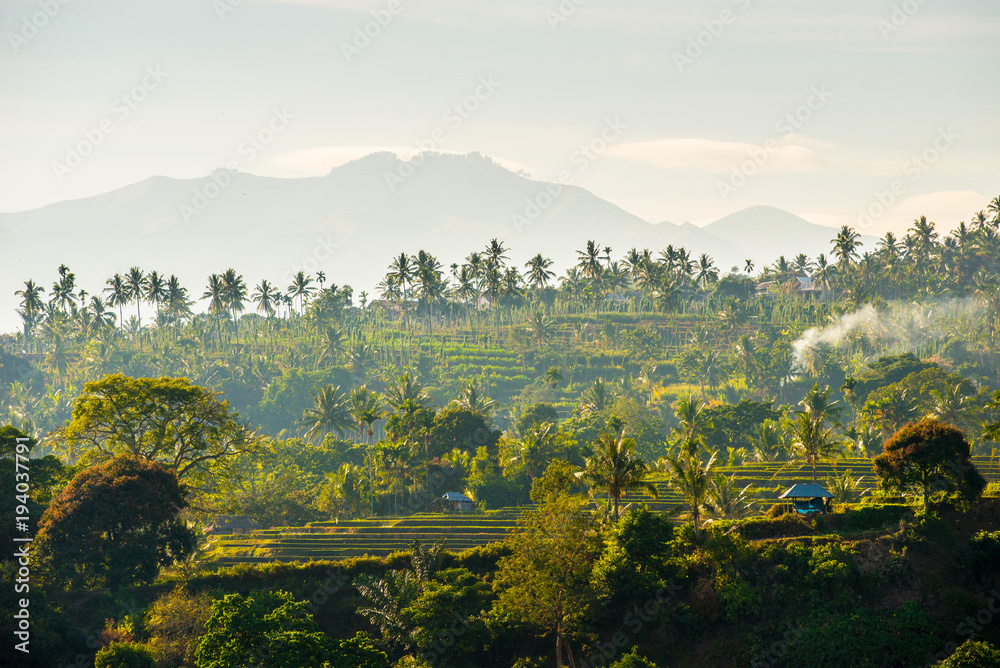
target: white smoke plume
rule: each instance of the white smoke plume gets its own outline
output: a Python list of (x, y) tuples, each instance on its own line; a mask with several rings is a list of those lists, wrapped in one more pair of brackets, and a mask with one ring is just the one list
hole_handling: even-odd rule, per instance
[(868, 304), (857, 311), (839, 316), (835, 322), (824, 327), (809, 328), (793, 345), (793, 370), (800, 371), (808, 368), (809, 358), (816, 351), (825, 347), (838, 348), (850, 341), (862, 338), (874, 349), (874, 356), (916, 351), (921, 346), (944, 337), (953, 331), (958, 331), (961, 322), (975, 317), (981, 310), (980, 304), (970, 299), (954, 299), (931, 304), (897, 304), (887, 310), (880, 311)]

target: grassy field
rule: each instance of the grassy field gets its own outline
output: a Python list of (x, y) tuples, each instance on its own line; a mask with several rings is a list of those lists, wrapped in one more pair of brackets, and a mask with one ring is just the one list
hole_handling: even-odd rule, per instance
[[(290, 527), (260, 530), (247, 534), (216, 537), (209, 546), (208, 557), (215, 565), (272, 562), (305, 562), (313, 560), (335, 560), (361, 556), (385, 556), (393, 552), (408, 550), (414, 541), (442, 543), (447, 550), (458, 551), (502, 540), (516, 525), (523, 508), (507, 508), (499, 510), (466, 514), (425, 513), (402, 517), (383, 517), (335, 522), (315, 522), (302, 527)], [(811, 482), (811, 468), (798, 463), (749, 464), (718, 468), (719, 472), (732, 477), (740, 487), (752, 485), (755, 510), (762, 513), (774, 503), (781, 492), (797, 482)], [(834, 464), (822, 464), (816, 468), (820, 484), (849, 470), (853, 478), (862, 477), (859, 490), (874, 489), (876, 485), (869, 459), (844, 459)], [(683, 505), (682, 498), (668, 485), (665, 475), (657, 474), (651, 477), (659, 492), (658, 500), (644, 495), (631, 495), (622, 502), (644, 503), (656, 511), (674, 510)], [(1000, 459), (975, 458), (975, 465), (989, 481), (1000, 481)]]

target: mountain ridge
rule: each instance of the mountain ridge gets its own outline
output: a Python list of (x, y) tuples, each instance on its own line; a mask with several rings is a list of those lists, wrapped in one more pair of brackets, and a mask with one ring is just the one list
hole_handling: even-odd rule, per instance
[[(335, 168), (325, 175), (287, 179), (219, 170), (203, 177), (182, 179), (156, 175), (99, 195), (54, 203), (28, 211), (0, 214), (5, 256), (9, 258), (0, 295), (0, 326), (5, 332), (17, 327), (14, 292), (30, 277), (48, 287), (61, 263), (78, 274), (78, 283), (91, 292), (109, 277), (136, 265), (168, 274), (175, 273), (196, 297), (207, 276), (233, 266), (253, 283), (263, 277), (284, 288), (295, 271), (324, 271), (331, 281), (371, 292), (395, 254), (423, 249), (436, 255), (445, 266), (484, 246), (493, 236), (502, 239), (510, 249), (510, 261), (520, 266), (537, 252), (552, 258), (559, 273), (576, 262), (576, 252), (591, 238), (620, 256), (633, 247), (660, 250), (670, 245), (687, 247), (695, 256), (707, 252), (723, 272), (749, 258), (759, 265), (782, 255), (756, 240), (774, 236), (751, 228), (767, 224), (768, 217), (799, 229), (797, 252), (828, 252), (835, 229), (816, 225), (782, 210), (757, 206), (741, 217), (750, 223), (740, 227), (741, 211), (706, 226), (648, 222), (578, 186), (559, 186), (525, 177), (480, 154), (419, 154), (407, 161), (385, 152), (368, 155)], [(407, 174), (390, 189), (387, 174)], [(740, 238), (742, 243), (720, 236), (718, 229)]]

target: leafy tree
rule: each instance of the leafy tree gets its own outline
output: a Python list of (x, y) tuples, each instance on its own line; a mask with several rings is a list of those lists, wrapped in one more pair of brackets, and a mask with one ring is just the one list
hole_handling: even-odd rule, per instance
[(163, 463), (182, 477), (206, 470), (212, 464), (253, 448), (255, 440), (248, 426), (239, 422), (239, 416), (231, 412), (227, 401), (220, 401), (214, 392), (192, 384), (183, 378), (135, 378), (114, 374), (84, 385), (84, 392), (75, 402), (72, 419), (57, 437), (71, 448), (80, 446), (94, 448), (102, 458), (125, 455)]
[(487, 420), (481, 413), (459, 405), (451, 405), (434, 414), (429, 433), (431, 457), (437, 457), (456, 448), (473, 453), (480, 447), (486, 447), (491, 450), (495, 449), (501, 433), (493, 429)]
[(918, 489), (922, 495), (925, 509), (932, 494), (939, 491), (956, 493), (966, 502), (975, 501), (986, 487), (986, 481), (971, 462), (971, 447), (962, 430), (932, 418), (904, 426), (885, 443), (883, 452), (873, 460), (875, 472), (882, 486), (887, 489), (901, 491), (912, 487)]
[(489, 642), (489, 634), (481, 614), (488, 607), (490, 596), (490, 587), (464, 567), (441, 571), (425, 584), (422, 591), (410, 605), (400, 612), (411, 621), (413, 628), (411, 635), (418, 656), (431, 665), (462, 667), (475, 664), (470, 658)]
[(490, 613), (495, 619), (526, 623), (540, 635), (555, 638), (556, 668), (562, 668), (568, 657), (570, 665), (575, 665), (571, 645), (581, 631), (594, 597), (589, 581), (592, 568), (601, 551), (601, 543), (592, 516), (578, 500), (563, 495), (527, 513), (521, 519), (519, 529), (505, 540), (512, 553), (500, 560), (493, 585), (497, 598)]
[(639, 654), (637, 647), (633, 647), (629, 653), (624, 655), (610, 666), (610, 668), (657, 668), (656, 664)]
[(515, 431), (519, 434), (523, 435), (536, 425), (545, 423), (558, 424), (559, 416), (557, 410), (552, 404), (538, 402), (526, 408), (516, 422)]
[(594, 568), (593, 581), (596, 592), (605, 600), (615, 604), (650, 598), (669, 578), (671, 569), (669, 563), (671, 552), (669, 544), (673, 538), (673, 525), (665, 516), (650, 511), (644, 504), (636, 508), (630, 509), (619, 522), (611, 527), (604, 552)]
[[(207, 631), (200, 641), (195, 653), (197, 668), (243, 668), (247, 666), (260, 666), (268, 668), (322, 668), (330, 663), (336, 666), (363, 666), (367, 668), (389, 668), (384, 654), (375, 651), (361, 639), (339, 643), (331, 640), (319, 630), (309, 611), (310, 604), (305, 601), (296, 601), (290, 593), (280, 591), (275, 593), (260, 593), (245, 598), (239, 594), (231, 594), (213, 603), (213, 613), (206, 625)], [(358, 650), (362, 650), (362, 657), (357, 656)], [(361, 657), (361, 662), (352, 662)]]
[(936, 664), (936, 668), (991, 668), (1000, 665), (1000, 651), (989, 643), (980, 641), (967, 640), (962, 644), (948, 658)]
[(205, 593), (194, 594), (179, 586), (155, 600), (144, 619), (144, 625), (150, 636), (149, 645), (160, 665), (184, 667), (194, 667), (195, 651), (200, 637), (204, 634), (207, 621), (212, 615), (212, 597)]
[(95, 658), (94, 664), (95, 668), (156, 668), (157, 663), (152, 651), (144, 645), (132, 642), (113, 642), (107, 646), (100, 649)]
[(152, 581), (161, 567), (184, 559), (194, 548), (194, 533), (178, 518), (178, 514), (186, 505), (184, 488), (179, 484), (175, 473), (159, 464), (131, 457), (119, 457), (80, 472), (51, 504), (43, 516), (35, 543), (42, 573), (53, 584), (73, 586), (115, 586)]

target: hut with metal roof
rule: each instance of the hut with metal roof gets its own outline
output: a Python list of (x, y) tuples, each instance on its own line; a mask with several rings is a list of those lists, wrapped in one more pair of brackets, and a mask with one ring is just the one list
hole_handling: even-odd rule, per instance
[(476, 503), (464, 494), (456, 492), (447, 492), (439, 500), (448, 510), (456, 512), (471, 512), (475, 510)]
[(799, 483), (788, 489), (780, 495), (779, 499), (791, 502), (795, 511), (800, 514), (825, 513), (829, 511), (829, 500), (835, 496), (817, 483)]

